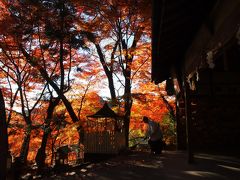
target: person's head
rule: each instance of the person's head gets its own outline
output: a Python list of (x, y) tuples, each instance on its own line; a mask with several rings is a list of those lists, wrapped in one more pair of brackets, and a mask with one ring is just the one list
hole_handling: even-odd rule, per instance
[(149, 121), (149, 118), (145, 116), (143, 118), (143, 122), (146, 123), (150, 122)]

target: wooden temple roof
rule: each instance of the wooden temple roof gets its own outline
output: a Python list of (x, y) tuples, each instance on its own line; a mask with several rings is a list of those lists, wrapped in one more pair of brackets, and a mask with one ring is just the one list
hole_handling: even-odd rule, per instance
[(96, 118), (114, 118), (121, 117), (115, 113), (108, 105), (107, 103), (104, 103), (103, 107), (96, 112), (95, 114), (87, 116), (87, 117)]
[(215, 0), (153, 0), (153, 6), (152, 29), (152, 79), (155, 83), (159, 83), (167, 79), (172, 76), (172, 72), (174, 69), (176, 71), (183, 66), (183, 61), (186, 52), (198, 30), (203, 23), (210, 24), (207, 19), (208, 15), (217, 1)]

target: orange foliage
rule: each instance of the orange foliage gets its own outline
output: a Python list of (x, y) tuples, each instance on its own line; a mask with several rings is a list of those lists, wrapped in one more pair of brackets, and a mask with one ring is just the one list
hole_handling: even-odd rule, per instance
[[(54, 27), (56, 31), (60, 28), (58, 15), (33, 5), (32, 11), (27, 11), (25, 17), (26, 25), (19, 26), (19, 30), (15, 25), (19, 25), (18, 19), (11, 16), (6, 9), (7, 5), (4, 1), (0, 0), (0, 37), (1, 82), (8, 107), (11, 105), (10, 100), (14, 93), (7, 84), (7, 78), (11, 79), (9, 84), (16, 86), (18, 76), (28, 76), (20, 87), (24, 87), (26, 95), (34, 92), (40, 92), (45, 84), (45, 80), (41, 76), (36, 67), (32, 66), (33, 63), (37, 63), (39, 67), (43, 68), (52, 81), (58, 86), (62, 75), (65, 81), (69, 80), (69, 91), (65, 93), (80, 121), (73, 123), (62, 102), (58, 106), (55, 110), (53, 119), (50, 124), (51, 130), (47, 145), (47, 150), (48, 160), (51, 155), (53, 149), (62, 145), (77, 144), (79, 137), (77, 130), (80, 124), (85, 128), (88, 121), (87, 115), (91, 115), (103, 106), (103, 101), (98, 92), (103, 88), (102, 80), (107, 78), (102, 69), (101, 62), (95, 61), (99, 59), (93, 52), (89, 53), (79, 51), (79, 47), (73, 48), (70, 44), (70, 30), (77, 34), (82, 30), (90, 31), (97, 34), (96, 42), (103, 42), (102, 47), (105, 54), (106, 61), (102, 63), (103, 66), (107, 66), (112, 72), (112, 76), (121, 75), (131, 70), (130, 76), (125, 78), (131, 81), (130, 87), (132, 92), (132, 101), (130, 130), (140, 130), (144, 131), (146, 127), (142, 120), (142, 116), (147, 116), (156, 121), (161, 123), (163, 116), (169, 112), (160, 95), (166, 95), (164, 88), (164, 84), (157, 86), (150, 82), (151, 45), (150, 38), (151, 29), (149, 16), (151, 15), (149, 1), (141, 0), (139, 4), (132, 4), (136, 1), (114, 0), (102, 0), (100, 8), (97, 13), (94, 5), (99, 5), (100, 1), (96, 0), (87, 0), (88, 6), (84, 6), (86, 1), (71, 0), (76, 6), (77, 14), (80, 19), (72, 19), (68, 16), (65, 25), (68, 31), (64, 32), (63, 45), (63, 69), (61, 69), (59, 61), (61, 57), (58, 37), (48, 37), (46, 34), (46, 26), (45, 21), (49, 23)], [(36, 108), (31, 111), (31, 124), (39, 128), (32, 130), (28, 160), (33, 161), (39, 148), (44, 131), (43, 126), (47, 114), (48, 100), (48, 95), (45, 100), (43, 97)], [(26, 125), (21, 114), (14, 113), (10, 122), (9, 135), (9, 142), (11, 151), (14, 156), (19, 155)], [(134, 34), (138, 45), (132, 46), (133, 42), (129, 41), (128, 47), (124, 49), (117, 49), (112, 60), (111, 54), (114, 50), (115, 41), (107, 41), (114, 37), (114, 30), (117, 30), (115, 22), (121, 22), (123, 34), (127, 35)], [(18, 46), (19, 41), (30, 54), (34, 62), (29, 63), (29, 59), (26, 59)], [(124, 116), (124, 102), (120, 101), (118, 106), (114, 110)], [(39, 23), (39, 27), (35, 27), (34, 33), (26, 33), (35, 21)], [(29, 100), (24, 102), (24, 106), (32, 103), (37, 96), (37, 93), (33, 96), (28, 96)], [(21, 14), (26, 11), (17, 2), (15, 5)], [(15, 108), (20, 106), (20, 96), (17, 94)], [(124, 84), (124, 80), (115, 78), (115, 83)], [(174, 107), (174, 99), (169, 99), (169, 103)], [(99, 15), (95, 15), (100, 12), (104, 12), (105, 18)], [(97, 127), (90, 127), (88, 131), (94, 131)], [(15, 74), (18, 70), (24, 74)], [(2, 47), (6, 52), (1, 51)], [(136, 13), (131, 13), (132, 9)], [(15, 37), (16, 33), (20, 37)], [(105, 127), (99, 127), (103, 130)], [(125, 67), (124, 71), (120, 70)]]
[[(163, 101), (161, 97), (161, 95), (166, 93), (164, 89), (162, 89), (166, 86), (164, 84), (158, 85), (160, 86), (154, 85), (155, 84), (148, 82), (150, 83), (147, 83), (139, 84), (138, 89), (135, 89), (133, 93), (133, 97), (134, 99), (132, 107), (132, 116), (130, 127), (130, 129), (136, 129), (134, 130), (141, 129), (143, 132), (145, 128), (144, 123), (142, 123), (142, 118), (143, 116), (147, 116), (153, 120), (161, 123), (162, 120), (165, 114), (166, 115), (169, 111), (166, 105)], [(169, 102), (172, 107), (174, 107), (174, 99), (170, 99)]]

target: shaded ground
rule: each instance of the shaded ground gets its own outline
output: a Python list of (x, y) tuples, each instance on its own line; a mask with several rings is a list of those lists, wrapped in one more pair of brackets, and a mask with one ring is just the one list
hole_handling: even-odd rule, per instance
[(51, 179), (69, 179), (80, 179), (113, 180), (128, 180), (137, 179), (135, 180), (147, 179), (151, 180), (158, 179), (174, 179), (178, 180), (191, 179), (223, 179), (240, 180), (240, 159), (232, 157), (226, 156), (213, 155), (205, 154), (199, 154), (195, 155), (195, 164), (187, 164), (187, 155), (185, 152), (173, 151), (164, 151), (162, 155), (155, 156), (151, 155), (147, 152), (133, 152), (126, 155), (122, 155), (103, 162), (89, 164), (84, 167), (75, 169), (70, 172), (61, 173), (57, 175), (53, 175), (50, 177), (43, 178), (44, 180)]

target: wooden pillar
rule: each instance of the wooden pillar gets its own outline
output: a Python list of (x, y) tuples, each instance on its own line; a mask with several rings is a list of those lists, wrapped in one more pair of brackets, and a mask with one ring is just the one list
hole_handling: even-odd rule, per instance
[(180, 146), (181, 148), (180, 144), (180, 140), (179, 125), (179, 118), (180, 120), (179, 115), (179, 98), (177, 94), (176, 97), (175, 103), (176, 111), (176, 140), (177, 148), (178, 150), (181, 149)]
[(185, 77), (183, 77), (183, 88), (184, 92), (185, 108), (185, 112), (186, 126), (187, 142), (188, 159), (189, 164), (190, 163), (193, 163), (194, 161), (193, 144), (192, 139), (192, 125), (191, 112), (191, 108), (190, 91), (189, 86), (186, 81)]
[(177, 150), (186, 150), (187, 146), (186, 137), (186, 126), (185, 111), (184, 94), (182, 72), (180, 68), (176, 68), (174, 72), (175, 72), (175, 75), (173, 76), (177, 77), (177, 83), (180, 91), (176, 94), (176, 120), (177, 142)]
[(183, 96), (183, 92), (180, 92), (176, 97), (176, 121), (177, 141), (177, 150), (186, 150), (186, 130), (185, 113), (185, 106)]

